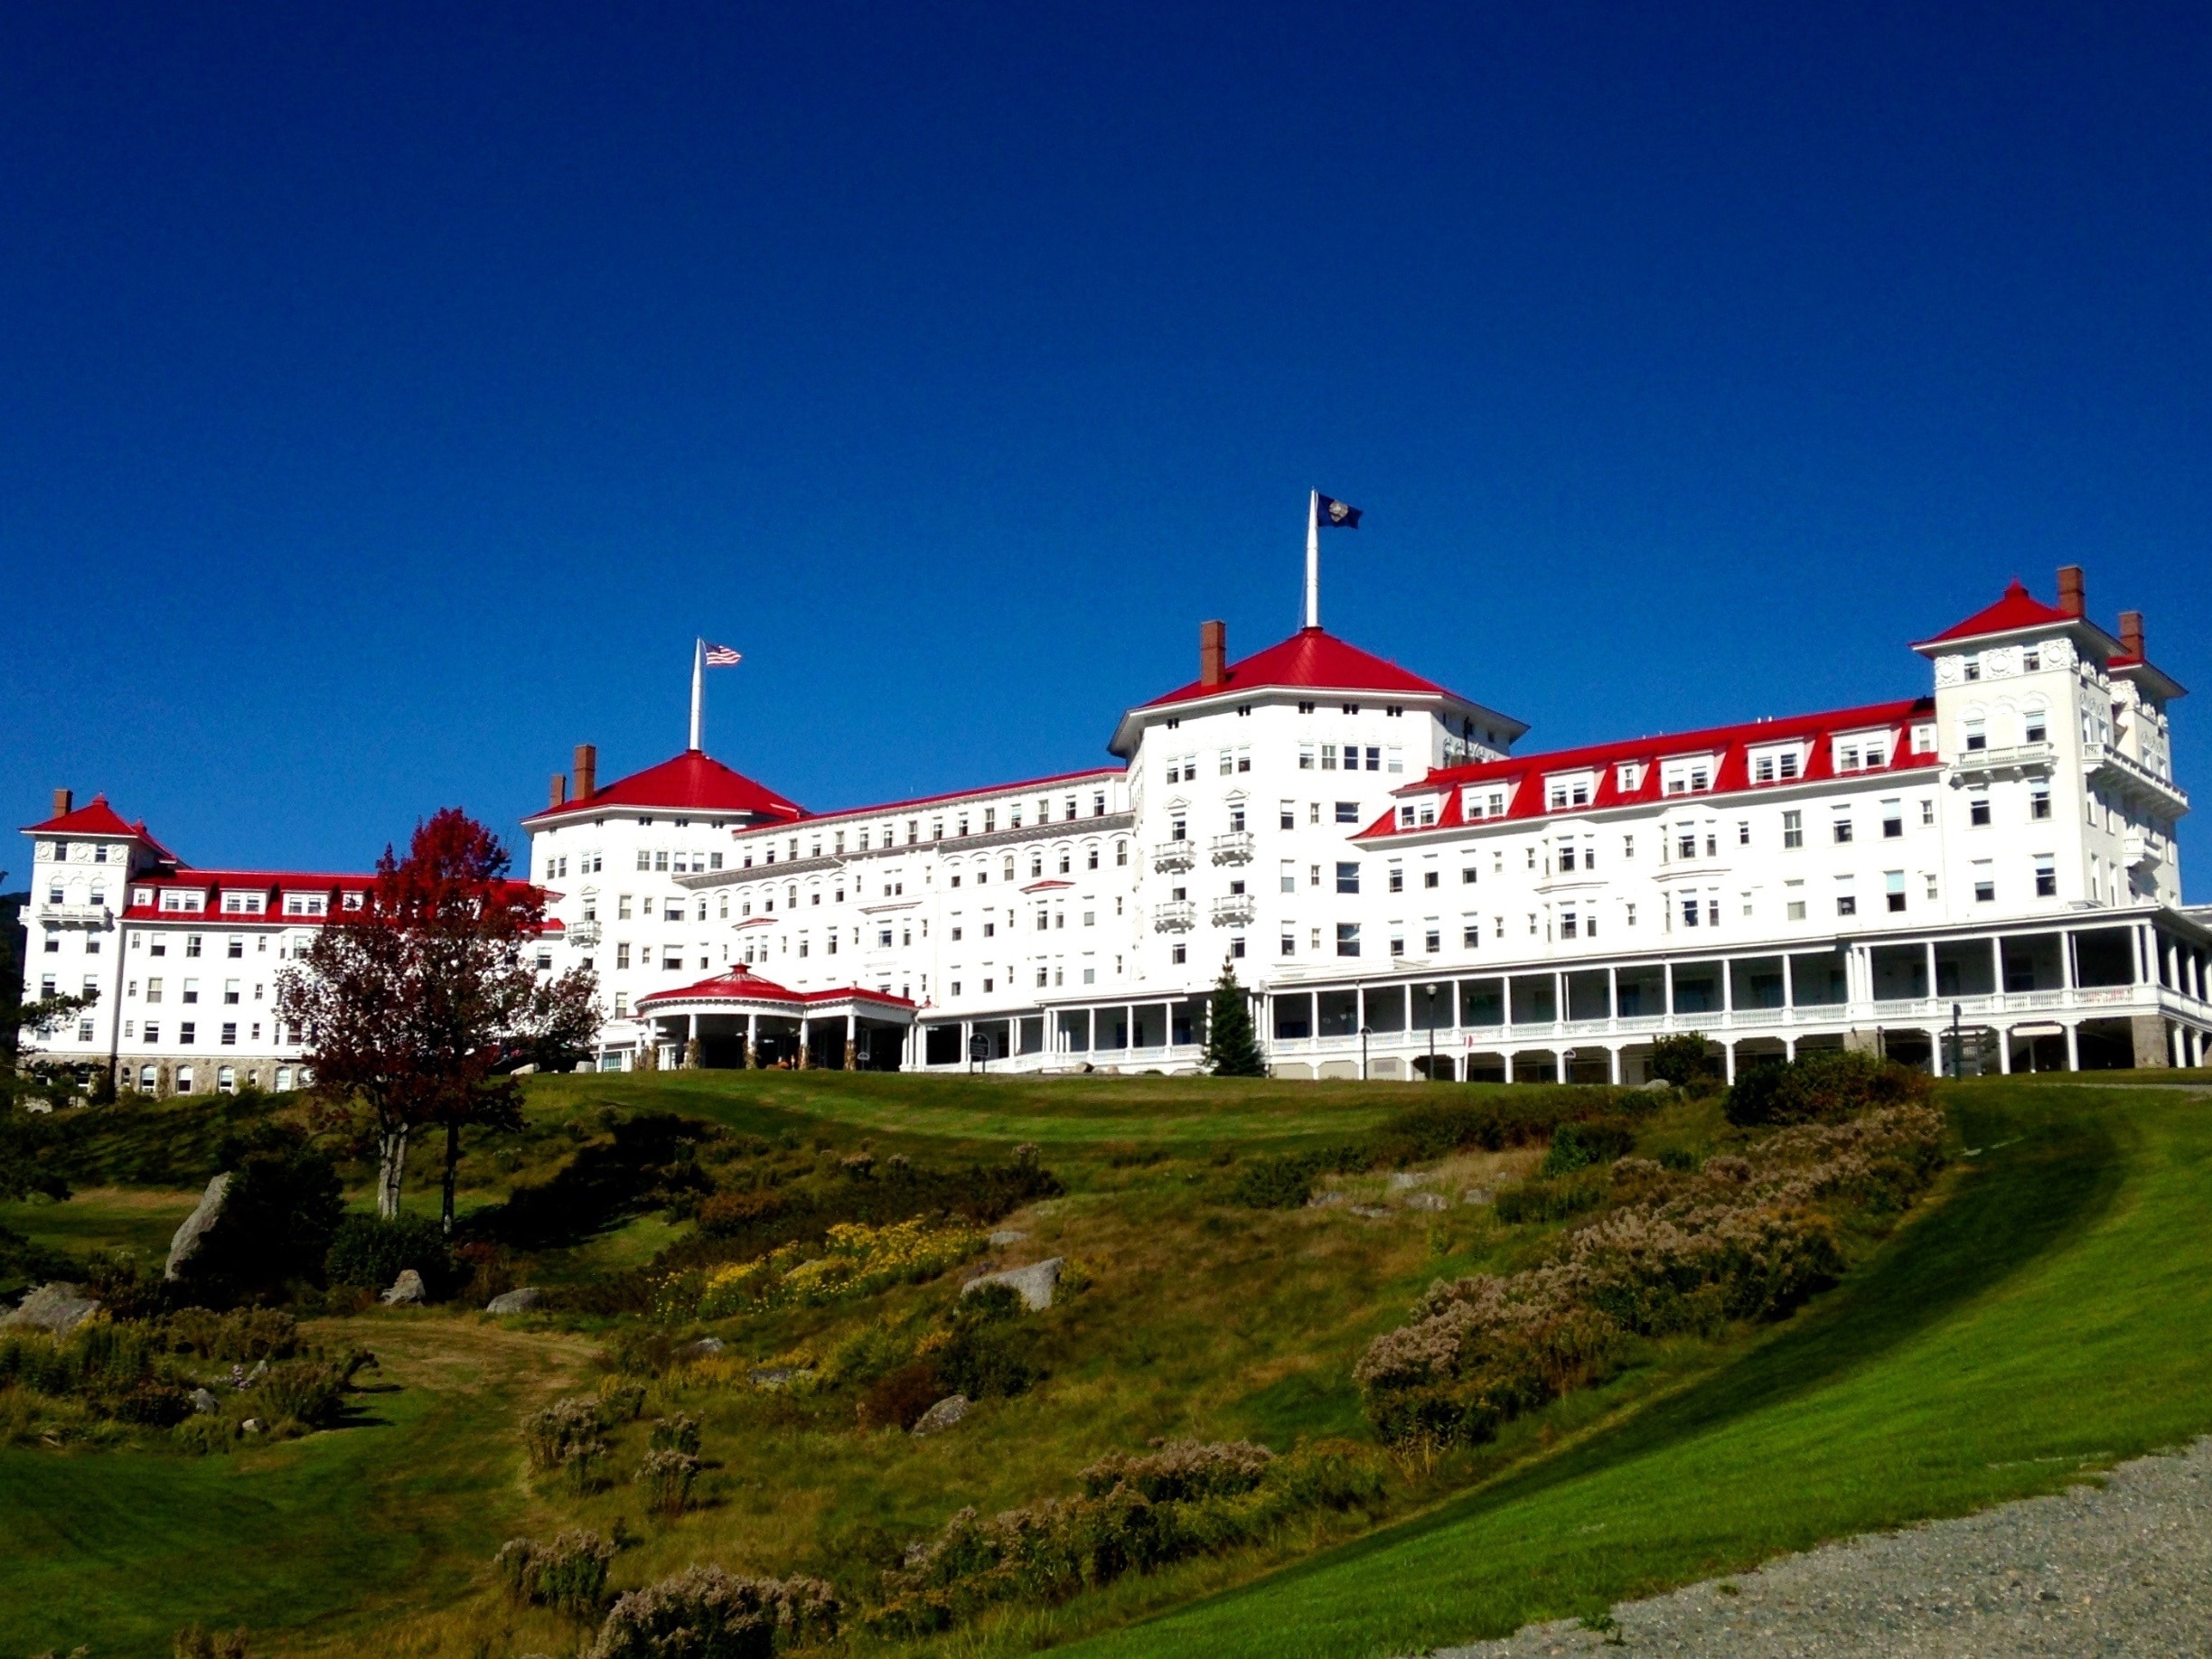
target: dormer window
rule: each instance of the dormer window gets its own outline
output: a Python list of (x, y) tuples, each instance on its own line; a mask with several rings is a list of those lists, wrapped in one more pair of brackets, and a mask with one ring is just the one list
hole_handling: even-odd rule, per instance
[(1917, 725), (1913, 729), (1911, 738), (1912, 752), (1917, 755), (1935, 753), (1936, 746), (1936, 729), (1931, 725)]
[(1635, 792), (1643, 786), (1645, 769), (1641, 763), (1625, 762), (1617, 766), (1617, 788), (1624, 793)]
[(1470, 787), (1462, 793), (1462, 816), (1472, 820), (1504, 817), (1508, 794), (1504, 788), (1483, 788)]
[(1589, 805), (1594, 781), (1591, 774), (1583, 773), (1552, 776), (1547, 780), (1547, 811), (1560, 811)]
[(1711, 787), (1712, 764), (1711, 756), (1697, 756), (1664, 761), (1662, 766), (1662, 793), (1668, 795), (1706, 792)]
[(1755, 784), (1771, 784), (1794, 781), (1802, 774), (1802, 751), (1798, 746), (1755, 751), (1750, 757), (1751, 779)]

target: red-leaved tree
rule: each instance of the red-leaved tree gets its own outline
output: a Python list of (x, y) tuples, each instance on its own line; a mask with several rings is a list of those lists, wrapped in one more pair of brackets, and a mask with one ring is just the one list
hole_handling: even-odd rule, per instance
[(542, 979), (530, 960), (545, 919), (543, 893), (508, 876), (509, 857), (496, 836), (461, 810), (448, 808), (417, 826), (404, 860), (387, 848), (362, 907), (333, 917), (308, 947), (305, 968), (279, 977), (277, 1017), (300, 1027), (317, 1095), (341, 1111), (363, 1112), (379, 1148), (378, 1214), (398, 1215), (408, 1140), (417, 1129), (445, 1129), (442, 1215), (448, 1233), (454, 1226), (455, 1174), (464, 1128), (520, 1128), (520, 1089), (513, 1070), (522, 1062), (550, 1065), (586, 1051), (598, 1026), (595, 977), (584, 968)]

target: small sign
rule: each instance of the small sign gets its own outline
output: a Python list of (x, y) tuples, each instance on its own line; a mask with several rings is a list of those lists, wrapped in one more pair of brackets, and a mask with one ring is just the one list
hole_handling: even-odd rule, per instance
[(969, 1041), (969, 1058), (974, 1062), (988, 1062), (991, 1057), (989, 1037), (980, 1035), (972, 1035)]

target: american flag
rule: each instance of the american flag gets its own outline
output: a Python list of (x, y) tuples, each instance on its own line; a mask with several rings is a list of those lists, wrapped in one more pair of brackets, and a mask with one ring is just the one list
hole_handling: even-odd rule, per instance
[(736, 650), (726, 646), (705, 642), (703, 661), (706, 667), (738, 666), (742, 660), (741, 653)]

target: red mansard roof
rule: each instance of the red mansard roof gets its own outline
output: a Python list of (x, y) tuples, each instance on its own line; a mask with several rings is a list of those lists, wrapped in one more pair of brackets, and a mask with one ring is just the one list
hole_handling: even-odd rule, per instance
[[(1354, 839), (1415, 834), (1503, 820), (1462, 816), (1463, 785), (1492, 783), (1518, 783), (1503, 819), (1522, 820), (1575, 815), (1622, 806), (1669, 801), (1686, 802), (1778, 785), (1752, 783), (1748, 750), (1802, 740), (1808, 745), (1803, 773), (1789, 784), (1930, 768), (1941, 764), (1937, 753), (1911, 753), (1907, 726), (1934, 717), (1934, 700), (1924, 698), (1632, 740), (1433, 771), (1422, 780), (1392, 792), (1401, 799), (1444, 792), (1436, 823), (1399, 829), (1394, 807)], [(1825, 738), (1880, 729), (1893, 736), (1883, 767), (1838, 774)], [(1716, 757), (1711, 787), (1692, 794), (1662, 795), (1662, 761), (1702, 755)], [(1542, 781), (1550, 774), (1596, 770), (1591, 799), (1584, 805), (1550, 810)], [(1635, 791), (1620, 790), (1617, 766), (1631, 761), (1645, 768)]]
[(2035, 600), (2020, 579), (2014, 578), (1998, 601), (1919, 644), (1925, 646), (2027, 629), (2067, 625), (2085, 620)]
[(1468, 703), (1439, 685), (1317, 628), (1306, 628), (1286, 640), (1228, 666), (1219, 684), (1191, 683), (1141, 705), (1148, 708), (1242, 690), (1283, 688), (1440, 696)]
[(855, 987), (806, 992), (795, 991), (757, 975), (741, 964), (735, 964), (726, 971), (689, 986), (651, 993), (638, 1000), (641, 1012), (653, 1003), (706, 1000), (771, 1001), (796, 1005), (848, 1000), (866, 1000), (911, 1008), (916, 1006), (911, 999)]
[(565, 816), (623, 809), (683, 810), (793, 820), (806, 817), (803, 808), (698, 750), (689, 750), (661, 764), (617, 780), (598, 789), (594, 794), (534, 813), (521, 820), (526, 826)]

